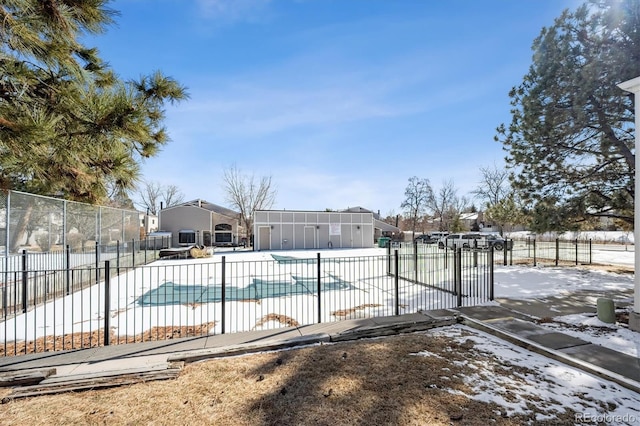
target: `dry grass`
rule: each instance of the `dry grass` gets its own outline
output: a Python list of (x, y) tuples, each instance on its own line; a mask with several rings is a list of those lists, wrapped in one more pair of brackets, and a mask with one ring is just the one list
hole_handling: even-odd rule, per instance
[(585, 269), (598, 270), (614, 273), (621, 274), (634, 274), (634, 265), (608, 265), (592, 264), (590, 265), (582, 265)]
[[(583, 264), (575, 265), (576, 262), (560, 261), (557, 266), (564, 267), (574, 267), (582, 269), (597, 270), (620, 274), (634, 274), (634, 265), (618, 265), (596, 264), (597, 263), (589, 264)], [(529, 259), (513, 259), (513, 265), (528, 266), (532, 266), (532, 261)], [(554, 260), (542, 259), (537, 261), (538, 266), (552, 267), (556, 266)]]
[[(0, 422), (7, 424), (149, 424), (292, 425), (394, 424), (411, 425), (518, 425), (526, 423), (545, 424), (530, 417), (506, 417), (504, 408), (492, 403), (475, 401), (465, 396), (473, 392), (462, 379), (481, 368), (488, 377), (495, 375), (507, 376), (522, 382), (526, 372), (514, 365), (503, 365), (491, 355), (476, 350), (471, 340), (462, 341), (434, 335), (417, 333), (377, 339), (308, 347), (294, 350), (212, 360), (187, 366), (177, 380), (144, 383), (108, 390), (61, 394), (13, 401), (0, 406)], [(557, 416), (547, 424), (573, 424), (574, 414), (570, 410)], [(425, 350), (441, 356), (415, 356)], [(508, 399), (505, 389), (494, 389)], [(450, 389), (458, 390), (463, 394), (451, 394)]]

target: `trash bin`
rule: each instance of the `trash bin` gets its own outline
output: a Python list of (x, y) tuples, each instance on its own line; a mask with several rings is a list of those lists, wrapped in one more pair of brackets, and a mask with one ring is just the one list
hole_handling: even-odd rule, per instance
[(380, 248), (386, 248), (388, 245), (391, 239), (392, 238), (386, 237), (379, 237), (378, 240), (378, 244)]

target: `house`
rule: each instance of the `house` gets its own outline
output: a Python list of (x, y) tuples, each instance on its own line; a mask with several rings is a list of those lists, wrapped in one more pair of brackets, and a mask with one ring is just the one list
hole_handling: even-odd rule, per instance
[(373, 247), (380, 236), (401, 232), (398, 228), (387, 224), (379, 220), (379, 215), (360, 207), (339, 211), (268, 210), (259, 210), (254, 213), (254, 250), (287, 250), (310, 249), (339, 248), (366, 248)]
[(172, 232), (172, 246), (189, 245), (220, 246), (235, 246), (239, 244), (242, 228), (239, 222), (238, 213), (227, 208), (199, 199), (162, 209), (159, 213), (159, 229), (163, 231)]
[(465, 213), (460, 213), (459, 218), (461, 222), (464, 229), (475, 231), (479, 231), (482, 226), (484, 226), (483, 222), (483, 216), (482, 212), (463, 212)]
[(144, 233), (144, 235), (147, 235), (158, 230), (158, 216), (152, 214), (140, 212), (139, 214), (140, 226)]

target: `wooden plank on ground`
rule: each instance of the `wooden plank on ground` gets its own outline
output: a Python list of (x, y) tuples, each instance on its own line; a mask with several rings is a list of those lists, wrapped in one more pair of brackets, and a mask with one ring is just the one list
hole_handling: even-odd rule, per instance
[(61, 393), (66, 392), (75, 392), (109, 388), (157, 380), (168, 380), (177, 378), (181, 369), (165, 369), (167, 370), (143, 372), (135, 374), (127, 374), (119, 376), (87, 378), (78, 380), (58, 381), (49, 384), (45, 383), (41, 383), (37, 385), (16, 387), (12, 392), (4, 397), (0, 402), (3, 404), (16, 399)]
[(10, 372), (4, 372), (0, 373), (0, 387), (9, 387), (16, 386), (33, 385), (41, 382), (56, 373), (56, 368), (49, 368), (47, 369), (30, 370)]

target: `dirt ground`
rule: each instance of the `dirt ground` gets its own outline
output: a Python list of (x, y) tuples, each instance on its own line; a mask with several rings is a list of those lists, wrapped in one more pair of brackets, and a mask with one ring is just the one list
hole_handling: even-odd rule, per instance
[[(534, 421), (537, 408), (532, 405), (532, 412), (525, 416), (508, 416), (504, 407), (491, 403), (476, 401), (466, 396), (474, 392), (464, 381), (464, 377), (481, 369), (486, 378), (496, 375), (508, 376), (522, 384), (527, 369), (512, 365), (504, 365), (491, 354), (477, 350), (471, 340), (457, 340), (431, 334), (417, 333), (383, 338), (314, 346), (291, 350), (218, 359), (188, 365), (176, 380), (148, 382), (117, 388), (14, 400), (0, 406), (0, 424), (153, 424), (286, 425), (346, 425), (350, 424), (425, 425), (469, 425), (574, 424), (574, 413), (570, 408), (561, 413), (551, 407), (544, 413), (555, 420), (547, 422)], [(509, 389), (491, 389), (509, 400)], [(428, 351), (436, 356), (416, 356), (423, 351)]]

